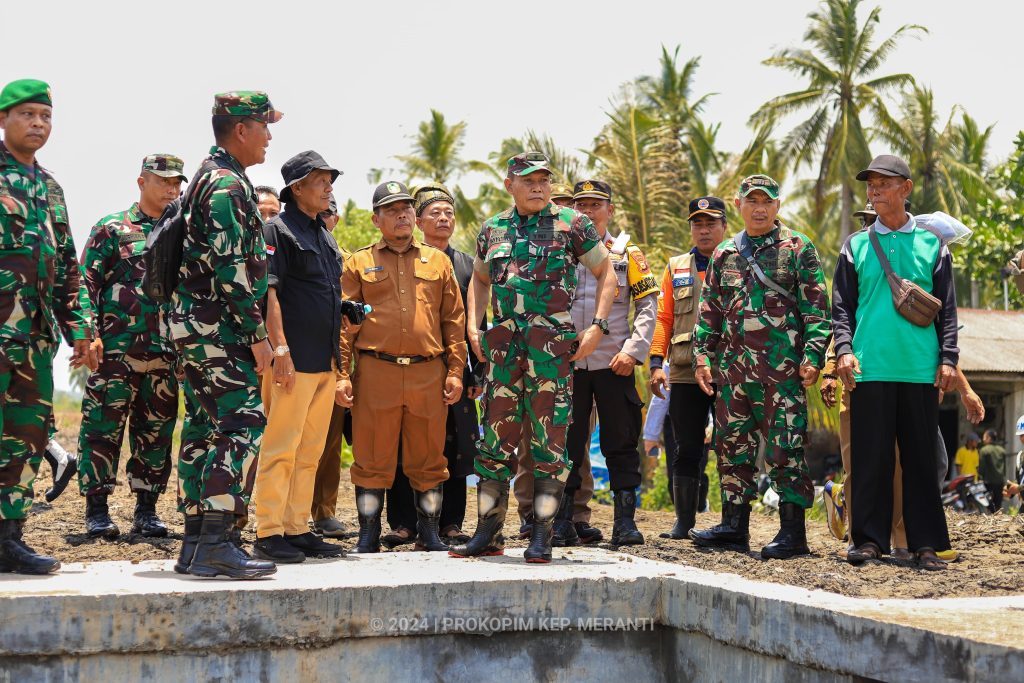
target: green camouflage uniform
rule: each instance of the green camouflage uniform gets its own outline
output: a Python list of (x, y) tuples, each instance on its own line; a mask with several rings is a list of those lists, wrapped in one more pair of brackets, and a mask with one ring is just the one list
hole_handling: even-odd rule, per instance
[(99, 369), (88, 377), (82, 405), (83, 418), (79, 438), (79, 488), (83, 495), (111, 492), (114, 488), (125, 427), (128, 422), (131, 453), (126, 469), (131, 490), (163, 493), (171, 470), (170, 447), (178, 406), (178, 382), (174, 374), (175, 356), (166, 327), (165, 310), (143, 294), (141, 286), (145, 268), (140, 255), (155, 221), (135, 203), (127, 210), (108, 215), (95, 225), (84, 249), (82, 262), (89, 294), (96, 307), (99, 332), (103, 343), (103, 355)]
[(700, 314), (695, 330), (694, 355), (707, 354), (720, 395), (715, 404), (715, 436), (723, 498), (737, 505), (756, 498), (755, 475), (759, 436), (766, 442), (766, 459), (772, 484), (784, 502), (810, 507), (814, 490), (802, 456), (807, 425), (806, 398), (799, 373), (801, 363), (821, 368), (831, 332), (829, 304), (817, 251), (807, 237), (778, 223), (768, 235), (750, 238), (754, 259), (768, 277), (797, 297), (794, 305), (756, 279), (731, 237), (719, 245), (714, 252), (701, 293)]
[(266, 249), (254, 188), (240, 164), (221, 147), (213, 147), (204, 165), (209, 168), (195, 180), (185, 212), (187, 221), (180, 280), (174, 294), (169, 318), (171, 333), (180, 351), (186, 378), (186, 423), (178, 462), (179, 509), (188, 515), (200, 514), (200, 510), (228, 511), (244, 516), (256, 473), (255, 463), (266, 422), (251, 345), (267, 337), (260, 306), (268, 287)]
[(33, 484), (47, 440), (53, 393), (52, 359), (59, 342), (59, 329), (68, 343), (93, 337), (92, 309), (84, 287), (80, 285), (81, 272), (68, 222), (68, 215), (62, 190), (46, 170), (37, 164), (29, 169), (16, 160), (0, 142), (0, 433), (0, 519), (21, 519), (27, 516), (33, 500)]
[(538, 213), (524, 218), (513, 207), (484, 222), (477, 240), (475, 270), (491, 278), (494, 325), (482, 336), (482, 349), (489, 362), (482, 407), (484, 418), (483, 438), (479, 442), (475, 469), (481, 477), (505, 481), (511, 478), (509, 463), (521, 439), (523, 419), (531, 421), (531, 450), (537, 478), (552, 477), (564, 481), (568, 473), (565, 443), (572, 410), (572, 364), (568, 361), (576, 346), (576, 334), (569, 311), (577, 283), (575, 267), (578, 261), (591, 269), (607, 258), (607, 252), (589, 218), (573, 210), (550, 204)]

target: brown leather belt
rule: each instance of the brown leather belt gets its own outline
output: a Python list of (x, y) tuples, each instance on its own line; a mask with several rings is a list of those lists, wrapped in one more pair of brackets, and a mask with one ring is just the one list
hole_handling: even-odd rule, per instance
[(361, 353), (389, 362), (405, 366), (432, 360), (439, 356), (430, 357), (418, 355), (410, 356), (397, 356), (364, 349)]

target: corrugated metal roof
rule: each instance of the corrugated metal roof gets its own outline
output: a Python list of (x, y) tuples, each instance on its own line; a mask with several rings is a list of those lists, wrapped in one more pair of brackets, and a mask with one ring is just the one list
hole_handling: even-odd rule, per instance
[(1016, 311), (1001, 311), (960, 308), (958, 312), (958, 320), (963, 326), (959, 331), (960, 367), (964, 372), (991, 372), (1024, 373), (1024, 312)]

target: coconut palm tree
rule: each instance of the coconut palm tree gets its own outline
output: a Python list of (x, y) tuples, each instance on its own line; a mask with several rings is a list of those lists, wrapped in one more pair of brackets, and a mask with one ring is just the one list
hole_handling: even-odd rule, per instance
[(677, 243), (685, 228), (685, 199), (688, 189), (684, 168), (679, 167), (678, 143), (668, 126), (638, 102), (635, 91), (628, 85), (608, 116), (609, 121), (595, 139), (588, 163), (600, 177), (611, 184), (616, 196), (617, 215), (620, 226), (628, 230), (634, 240), (644, 245), (660, 240), (670, 243)]
[(983, 199), (995, 196), (986, 179), (987, 149), (993, 125), (982, 131), (976, 121), (965, 114), (961, 107), (955, 105), (945, 118), (936, 111), (933, 92), (930, 88), (915, 86), (903, 101), (899, 120), (886, 116), (879, 117), (876, 136), (908, 162), (915, 182), (913, 201), (915, 212), (921, 213), (939, 210), (960, 217)]
[(700, 195), (707, 194), (709, 177), (720, 169), (720, 159), (715, 150), (715, 143), (720, 124), (707, 124), (700, 117), (708, 101), (715, 93), (706, 94), (692, 100), (693, 81), (700, 62), (700, 57), (691, 58), (680, 67), (679, 62), (680, 45), (671, 53), (663, 45), (658, 76), (643, 76), (637, 79), (637, 85), (642, 102), (669, 130), (672, 137), (679, 142), (682, 158), (679, 163), (688, 166), (693, 193)]
[(784, 138), (782, 152), (794, 168), (816, 166), (815, 211), (820, 215), (825, 209), (825, 197), (831, 187), (839, 186), (841, 206), (839, 238), (844, 241), (850, 232), (854, 202), (854, 176), (870, 162), (869, 136), (862, 118), (866, 111), (882, 117), (888, 115), (884, 95), (913, 84), (913, 77), (907, 73), (876, 75), (903, 37), (927, 32), (923, 26), (905, 25), (876, 45), (875, 34), (879, 23), (880, 7), (872, 8), (863, 24), (858, 23), (857, 13), (861, 0), (825, 0), (818, 10), (808, 15), (810, 22), (804, 37), (809, 47), (781, 49), (763, 63), (778, 67), (809, 79), (804, 89), (773, 98), (761, 106), (751, 119), (756, 123), (777, 119), (810, 109), (810, 117), (800, 123)]
[(431, 109), (429, 119), (420, 123), (417, 134), (413, 137), (412, 154), (395, 157), (404, 164), (404, 169), (408, 177), (413, 180), (447, 182), (453, 179), (467, 169), (468, 165), (460, 155), (463, 146), (467, 125), (463, 120), (449, 125), (441, 111)]

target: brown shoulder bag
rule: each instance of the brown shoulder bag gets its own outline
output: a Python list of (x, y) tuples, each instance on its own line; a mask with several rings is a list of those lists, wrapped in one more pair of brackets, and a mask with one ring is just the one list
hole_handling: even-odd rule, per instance
[(893, 303), (899, 314), (907, 320), (918, 326), (925, 327), (932, 325), (942, 306), (942, 301), (933, 296), (918, 285), (898, 275), (894, 272), (888, 259), (885, 255), (875, 231), (873, 227), (868, 230), (871, 243), (885, 273), (891, 291)]

